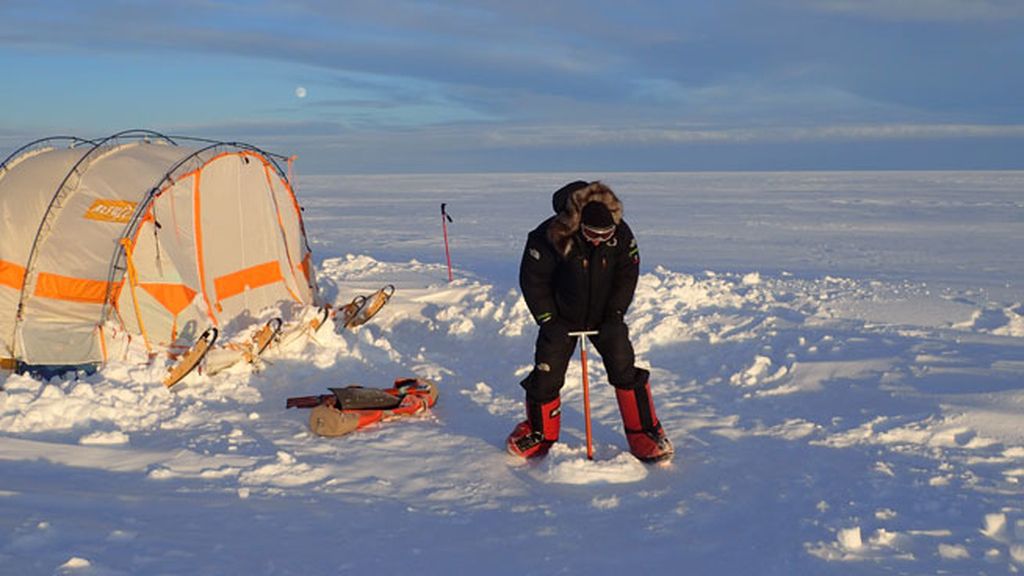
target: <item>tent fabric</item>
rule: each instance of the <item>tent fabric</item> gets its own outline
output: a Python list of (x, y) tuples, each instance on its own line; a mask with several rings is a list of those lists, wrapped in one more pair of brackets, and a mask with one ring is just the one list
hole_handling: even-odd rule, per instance
[(75, 140), (72, 146), (43, 145), (14, 155), (0, 166), (0, 357), (30, 365), (72, 365), (104, 362), (110, 332), (142, 337), (152, 350), (186, 347), (206, 327), (256, 317), (261, 309), (285, 302), (316, 304), (315, 282), (299, 204), (289, 181), (270, 154), (243, 144), (163, 138), (148, 133), (123, 133), (98, 142)]

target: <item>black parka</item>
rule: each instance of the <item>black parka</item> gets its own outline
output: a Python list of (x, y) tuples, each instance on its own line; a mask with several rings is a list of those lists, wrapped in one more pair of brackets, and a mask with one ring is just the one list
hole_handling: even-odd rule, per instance
[[(568, 331), (597, 329), (602, 323), (622, 321), (633, 298), (639, 274), (639, 252), (636, 241), (628, 225), (622, 218), (622, 204), (611, 190), (601, 182), (575, 182), (554, 193), (553, 204), (558, 214), (542, 223), (529, 233), (520, 266), (520, 286), (528, 307), (538, 323), (543, 325), (555, 321)], [(583, 206), (592, 201), (605, 203), (617, 223), (616, 232), (612, 239), (595, 247), (580, 235), (580, 216)]]

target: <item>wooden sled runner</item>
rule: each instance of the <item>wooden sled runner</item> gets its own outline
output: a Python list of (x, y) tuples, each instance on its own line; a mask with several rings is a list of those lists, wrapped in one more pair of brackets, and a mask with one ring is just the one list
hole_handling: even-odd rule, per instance
[(337, 315), (341, 317), (341, 323), (344, 328), (351, 329), (364, 324), (376, 315), (388, 302), (395, 292), (395, 286), (389, 283), (369, 296), (358, 295), (347, 304), (338, 308)]
[(312, 334), (316, 334), (325, 323), (326, 323), (330, 316), (331, 310), (329, 304), (318, 307), (316, 316), (307, 323)]
[(172, 367), (163, 382), (168, 389), (188, 375), (203, 359), (216, 341), (219, 333), (218, 329), (214, 327), (210, 327), (200, 335), (195, 344), (179, 358), (176, 364)]
[(265, 323), (249, 340), (242, 342), (229, 342), (222, 346), (214, 346), (219, 333), (213, 326), (202, 334), (194, 345), (178, 359), (164, 380), (165, 387), (169, 388), (187, 376), (204, 360), (204, 372), (211, 376), (242, 362), (258, 366), (264, 353), (276, 343), (291, 343), (303, 336), (314, 336), (327, 322), (329, 318), (340, 316), (342, 326), (349, 329), (357, 327), (369, 321), (388, 303), (395, 291), (395, 286), (388, 284), (368, 296), (360, 295), (344, 306), (334, 309), (329, 305), (319, 306), (311, 318), (302, 320), (286, 329), (281, 318), (273, 318)]
[(311, 319), (304, 319), (286, 332), (282, 318), (272, 318), (265, 323), (245, 342), (229, 342), (221, 346), (214, 346), (220, 332), (213, 327), (204, 332), (193, 346), (179, 358), (164, 381), (165, 386), (169, 388), (181, 380), (205, 360), (204, 369), (205, 374), (213, 375), (242, 362), (257, 366), (266, 351), (275, 344), (287, 339), (293, 341), (302, 335), (312, 335), (319, 331), (330, 317), (331, 311), (330, 306), (326, 305), (317, 308)]
[(207, 360), (207, 373), (213, 375), (243, 361), (249, 364), (256, 364), (260, 359), (262, 355), (280, 336), (284, 322), (279, 318), (273, 318), (268, 321), (247, 341), (242, 343), (230, 342), (221, 348), (210, 351)]
[(278, 346), (284, 347), (289, 345), (303, 337), (310, 338), (315, 338), (315, 336), (332, 316), (333, 310), (330, 304), (326, 304), (316, 308), (311, 318), (306, 318), (310, 315), (307, 314), (297, 322), (289, 325), (285, 326), (275, 343)]

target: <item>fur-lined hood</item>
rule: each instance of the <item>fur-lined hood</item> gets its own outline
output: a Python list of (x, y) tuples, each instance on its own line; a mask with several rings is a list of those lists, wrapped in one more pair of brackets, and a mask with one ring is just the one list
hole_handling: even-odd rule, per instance
[(580, 229), (582, 209), (585, 205), (595, 201), (604, 203), (610, 212), (617, 226), (622, 220), (623, 207), (621, 202), (610, 188), (600, 181), (596, 181), (588, 184), (582, 181), (578, 181), (565, 186), (553, 195), (553, 204), (558, 214), (549, 224), (547, 230), (547, 238), (563, 257), (567, 256), (572, 248), (572, 237)]

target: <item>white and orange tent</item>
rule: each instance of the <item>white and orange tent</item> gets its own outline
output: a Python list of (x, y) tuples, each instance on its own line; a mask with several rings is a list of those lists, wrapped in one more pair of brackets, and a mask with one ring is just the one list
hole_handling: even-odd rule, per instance
[(23, 146), (0, 165), (0, 362), (6, 367), (65, 367), (102, 364), (117, 344), (140, 337), (151, 352), (186, 349), (206, 327), (251, 323), (261, 309), (287, 302), (316, 305), (316, 284), (299, 205), (288, 177), (278, 162), (289, 160), (245, 144), (166, 136), (148, 131), (127, 131), (97, 141), (57, 136)]

